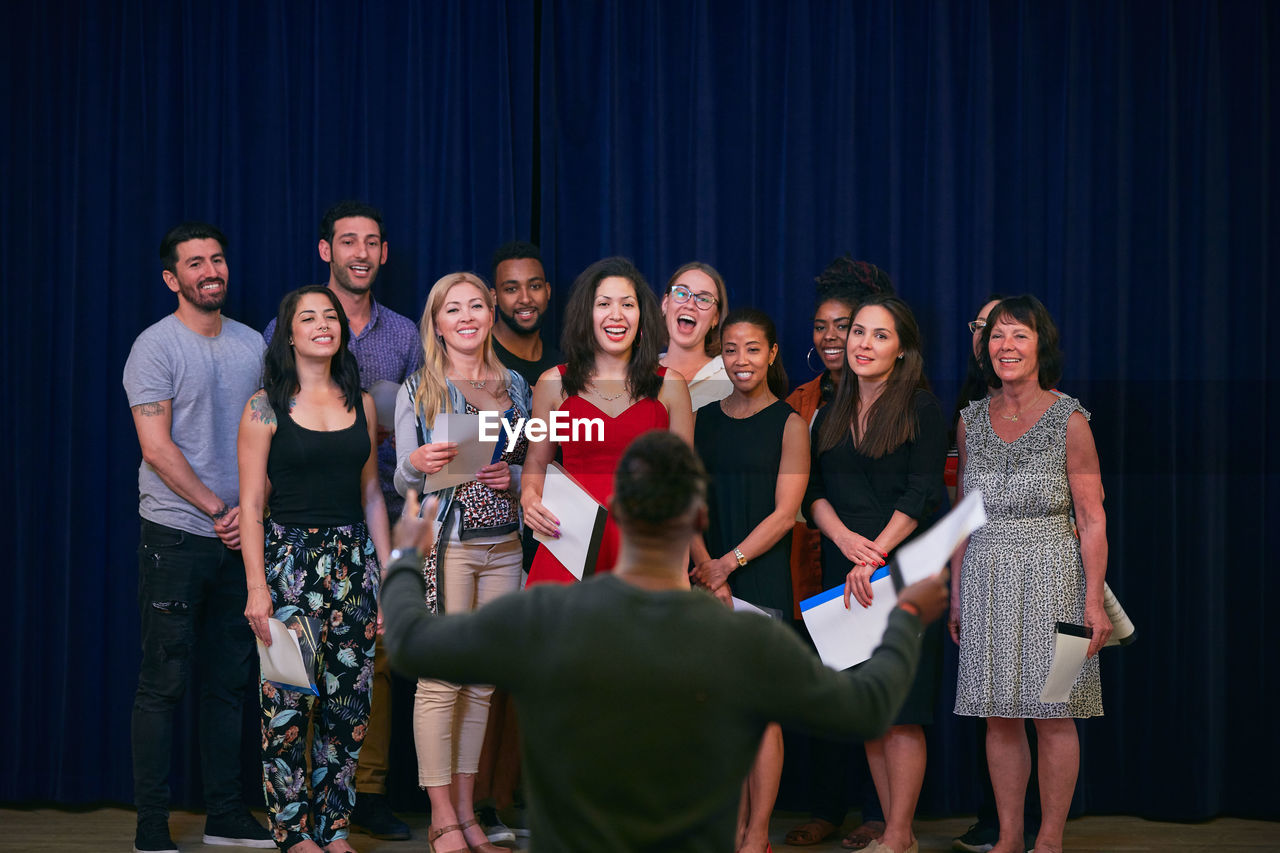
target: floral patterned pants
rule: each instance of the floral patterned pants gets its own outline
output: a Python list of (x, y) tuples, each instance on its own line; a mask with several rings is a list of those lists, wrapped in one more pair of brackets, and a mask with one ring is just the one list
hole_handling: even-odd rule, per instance
[[(356, 799), (355, 773), (370, 711), (380, 568), (364, 523), (343, 527), (309, 528), (283, 526), (269, 521), (265, 548), (266, 574), (277, 619), (287, 623), (300, 615), (319, 621), (318, 643), (313, 670), (318, 695), (292, 690), (267, 681), (261, 681), (263, 779), (273, 836), (281, 850), (308, 839), (322, 846), (347, 836), (350, 814)], [(309, 777), (305, 753), (309, 726), (314, 726)]]

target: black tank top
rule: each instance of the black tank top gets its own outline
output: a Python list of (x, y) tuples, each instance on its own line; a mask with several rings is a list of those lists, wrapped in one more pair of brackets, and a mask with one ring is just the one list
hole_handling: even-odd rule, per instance
[(356, 422), (348, 428), (331, 431), (317, 431), (298, 426), (287, 412), (278, 416), (276, 429), (269, 452), (267, 471), (272, 488), (269, 500), (272, 521), (289, 526), (343, 526), (362, 522), (364, 517), (360, 482), (361, 472), (370, 455), (370, 443), (363, 405), (361, 400), (356, 406)]

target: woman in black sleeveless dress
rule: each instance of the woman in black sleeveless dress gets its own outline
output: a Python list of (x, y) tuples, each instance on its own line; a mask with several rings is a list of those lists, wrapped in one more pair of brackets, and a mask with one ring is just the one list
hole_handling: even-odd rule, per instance
[[(778, 353), (775, 325), (765, 313), (747, 307), (729, 313), (722, 331), (722, 360), (735, 389), (727, 398), (704, 406), (695, 415), (695, 445), (709, 473), (708, 530), (694, 541), (692, 580), (726, 598), (732, 596), (789, 621), (792, 612), (790, 559), (792, 528), (808, 481), (809, 439), (806, 423), (781, 399), (788, 386)], [(778, 789), (783, 759), (782, 730), (770, 723), (748, 780), (737, 840), (738, 851), (768, 850), (768, 824)]]
[[(804, 498), (807, 516), (821, 529), (824, 588), (844, 583), (846, 607), (868, 607), (874, 598), (872, 576), (885, 566), (896, 548), (923, 530), (940, 502), (946, 446), (945, 425), (938, 400), (929, 392), (923, 370), (919, 330), (908, 305), (895, 297), (876, 296), (865, 300), (852, 321), (846, 345), (846, 377), (831, 404), (819, 411), (814, 424), (810, 487)], [(941, 646), (936, 624), (927, 631), (914, 684), (895, 723), (886, 735), (864, 745), (887, 824), (875, 850), (887, 853), (916, 853), (919, 847), (911, 826), (925, 771), (926, 749), (922, 726), (932, 722)]]
[[(376, 410), (371, 397), (360, 390), (357, 364), (348, 349), (349, 325), (339, 301), (326, 287), (304, 287), (285, 296), (264, 363), (264, 387), (249, 400), (241, 421), (238, 442), (241, 508), (241, 537), (248, 589), (246, 616), (258, 640), (270, 646), (269, 616), (315, 638), (314, 694), (261, 681), (263, 777), (272, 830), (278, 847), (291, 853), (345, 853), (353, 850), (346, 839), (351, 807), (355, 799), (354, 776), (370, 708), (381, 565), (388, 556), (389, 526), (376, 471)], [(305, 756), (308, 726), (314, 724), (310, 774)], [(264, 503), (270, 489), (271, 518), (264, 521)]]

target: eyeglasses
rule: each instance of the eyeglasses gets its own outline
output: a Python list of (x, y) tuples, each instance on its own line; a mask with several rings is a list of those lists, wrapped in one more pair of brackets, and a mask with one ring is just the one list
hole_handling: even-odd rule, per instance
[(975, 334), (984, 329), (988, 324), (987, 319), (977, 319), (968, 322), (968, 327), (971, 332)]
[(678, 285), (669, 289), (669, 295), (676, 304), (684, 304), (692, 297), (697, 308), (704, 311), (712, 309), (718, 302), (718, 298), (710, 294), (703, 292), (694, 293), (686, 287)]

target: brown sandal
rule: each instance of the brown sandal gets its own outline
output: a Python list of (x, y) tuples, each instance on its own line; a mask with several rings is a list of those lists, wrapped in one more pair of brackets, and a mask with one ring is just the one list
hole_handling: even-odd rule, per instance
[(469, 849), (464, 839), (464, 846), (460, 848), (454, 848), (450, 850), (441, 850), (437, 849), (434, 842), (443, 835), (453, 831), (463, 832), (463, 825), (455, 824), (433, 829), (428, 827), (428, 849), (433, 853), (468, 853)]
[(881, 821), (869, 821), (862, 824), (846, 836), (840, 843), (843, 848), (853, 850), (861, 850), (867, 848), (874, 841), (882, 837), (885, 830), (885, 824)]
[[(512, 853), (509, 849), (498, 846), (487, 840), (479, 845), (472, 845), (468, 842), (468, 849), (473, 853)], [(478, 824), (477, 819), (471, 819), (461, 824), (460, 827), (463, 831), (467, 828)]]
[(794, 846), (810, 846), (818, 844), (827, 839), (837, 831), (838, 827), (834, 824), (823, 819), (814, 817), (789, 831), (785, 837), (785, 843)]

